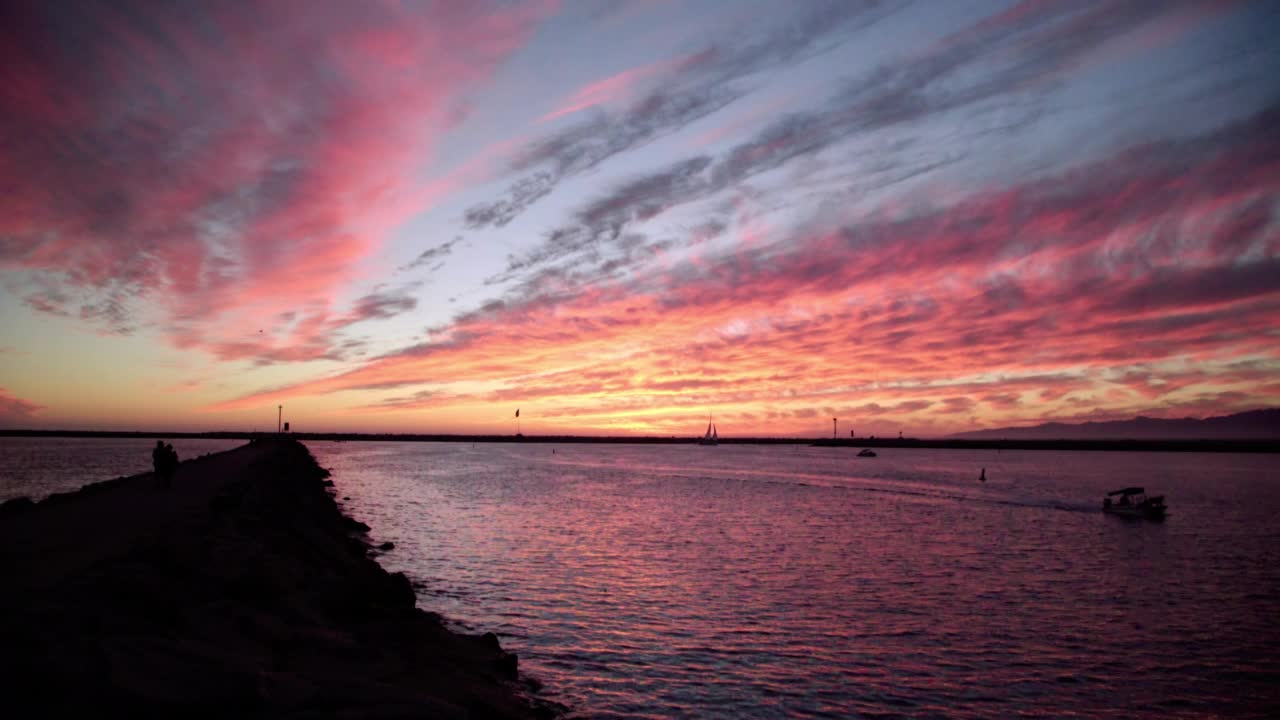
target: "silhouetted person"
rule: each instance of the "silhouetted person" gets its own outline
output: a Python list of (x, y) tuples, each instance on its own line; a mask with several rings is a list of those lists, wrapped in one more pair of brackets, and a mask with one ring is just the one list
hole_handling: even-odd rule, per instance
[(167, 488), (172, 485), (173, 476), (176, 471), (179, 462), (177, 454), (172, 445), (166, 443), (163, 452), (163, 472), (164, 484)]
[(985, 474), (985, 468), (984, 466), (981, 470), (979, 479), (982, 483), (987, 481)]
[(164, 474), (166, 467), (166, 460), (167, 456), (164, 444), (161, 440), (157, 440), (156, 445), (152, 450), (152, 454), (154, 473), (159, 484), (164, 484), (165, 480)]

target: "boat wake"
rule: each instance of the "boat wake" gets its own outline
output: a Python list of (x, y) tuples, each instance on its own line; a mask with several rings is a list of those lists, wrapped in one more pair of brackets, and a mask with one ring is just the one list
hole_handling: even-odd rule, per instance
[[(765, 483), (806, 487), (819, 487), (857, 493), (876, 493), (942, 501), (948, 501), (1074, 512), (1094, 513), (1098, 511), (1097, 503), (1084, 500), (1074, 501), (1028, 496), (1001, 495), (997, 489), (979, 493), (957, 492), (944, 485), (929, 487), (920, 487), (920, 483), (912, 482), (905, 486), (894, 483), (882, 484), (873, 484), (863, 481), (823, 483), (777, 479), (772, 480), (755, 477), (742, 477), (742, 482)], [(677, 476), (692, 480), (723, 480), (727, 478), (712, 476)]]
[[(735, 481), (801, 487), (817, 487), (851, 492), (887, 494), (928, 501), (959, 502), (1072, 512), (1098, 512), (1098, 504), (1091, 498), (1075, 499), (1037, 495), (1026, 492), (1027, 488), (1014, 488), (996, 483), (969, 486), (963, 485), (953, 472), (921, 473), (905, 478), (879, 477), (803, 471), (775, 468), (722, 467), (706, 466), (693, 468), (675, 465), (646, 463), (642, 466), (626, 465), (627, 473), (698, 482), (714, 482)], [(562, 454), (554, 461), (557, 466), (617, 471), (621, 469), (618, 465), (587, 459), (565, 459)]]

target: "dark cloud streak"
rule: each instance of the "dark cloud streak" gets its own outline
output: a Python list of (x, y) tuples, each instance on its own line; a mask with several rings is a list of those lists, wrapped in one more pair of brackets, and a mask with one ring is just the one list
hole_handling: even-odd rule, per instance
[(791, 23), (739, 45), (710, 45), (690, 54), (687, 59), (661, 81), (659, 88), (621, 112), (601, 112), (530, 144), (510, 163), (509, 170), (517, 174), (541, 169), (518, 180), (497, 200), (472, 206), (464, 215), (469, 229), (504, 226), (551, 192), (559, 182), (597, 167), (606, 160), (681, 129), (729, 105), (748, 91), (738, 81), (764, 70), (799, 61), (828, 50), (900, 8), (904, 3), (867, 0), (860, 2), (828, 2), (806, 5), (806, 13)]
[(433, 270), (438, 268), (438, 263), (442, 261), (452, 253), (455, 246), (462, 242), (463, 238), (457, 237), (451, 240), (423, 251), (412, 261), (401, 268), (402, 271), (412, 270), (427, 265), (431, 265)]
[[(961, 111), (979, 115), (992, 112), (991, 102), (1018, 108), (1016, 97), (1032, 98), (1014, 119), (985, 131), (1006, 133), (1035, 122), (1039, 95), (1063, 72), (1081, 64), (1092, 52), (1158, 18), (1183, 9), (1179, 3), (1097, 3), (1085, 6), (1062, 3), (1024, 3), (1004, 14), (989, 18), (943, 40), (928, 51), (909, 60), (887, 63), (847, 83), (822, 110), (790, 113), (765, 127), (753, 138), (734, 147), (716, 160), (698, 155), (624, 183), (575, 211), (572, 221), (549, 231), (540, 246), (510, 258), (506, 270), (489, 278), (490, 284), (510, 281), (545, 264), (561, 261), (581, 253), (598, 254), (601, 244), (621, 236), (630, 226), (673, 208), (703, 201), (760, 175), (849, 140), (890, 128), (907, 128), (923, 119)], [(885, 149), (877, 172), (891, 174), (887, 182), (900, 182), (954, 162), (956, 158), (924, 157)], [(566, 148), (582, 147), (575, 134), (593, 137), (598, 128), (585, 125), (572, 129), (574, 142), (557, 136), (548, 150), (534, 154), (538, 160), (569, 156)], [(798, 48), (794, 38), (778, 47)]]

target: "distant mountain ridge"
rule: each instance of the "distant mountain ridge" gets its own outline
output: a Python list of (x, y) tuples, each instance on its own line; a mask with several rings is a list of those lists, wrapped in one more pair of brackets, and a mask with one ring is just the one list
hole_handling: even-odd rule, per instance
[(1201, 419), (1192, 418), (1164, 419), (1141, 416), (1129, 420), (1079, 423), (1075, 424), (1052, 422), (1026, 427), (1010, 427), (964, 432), (947, 436), (958, 439), (991, 439), (1045, 440), (1068, 439), (1177, 439), (1181, 440), (1212, 439), (1280, 439), (1280, 408), (1269, 408)]

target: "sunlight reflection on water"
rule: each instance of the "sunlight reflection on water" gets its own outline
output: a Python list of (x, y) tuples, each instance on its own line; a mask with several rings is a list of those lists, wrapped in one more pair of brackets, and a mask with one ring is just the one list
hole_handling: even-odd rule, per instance
[[(475, 630), (495, 630), (552, 697), (573, 706), (576, 717), (808, 717), (1085, 715), (1090, 717), (1275, 716), (1280, 698), (1280, 472), (1273, 456), (1110, 453), (884, 450), (878, 458), (857, 458), (848, 449), (775, 446), (554, 445), (518, 444), (314, 443), (311, 449), (333, 477), (347, 510), (397, 547), (379, 561), (417, 582), (420, 605)], [(3, 438), (0, 442), (0, 492), (38, 496), (149, 468), (149, 441)], [(1126, 522), (1097, 511), (1103, 492), (1136, 483), (1168, 497), (1172, 514), (1164, 524)], [(236, 445), (236, 441), (174, 441), (184, 458)]]
[[(1277, 704), (1280, 526), (1280, 476), (1267, 456), (906, 450), (884, 450), (878, 459), (857, 458), (848, 450), (809, 447), (556, 445), (520, 445), (312, 443), (312, 450), (333, 475), (350, 511), (398, 547), (380, 561), (420, 582), (420, 604), (477, 630), (495, 630), (553, 697), (570, 704), (581, 717), (840, 717), (894, 713), (979, 717), (1031, 713), (1115, 716), (1222, 713), (1263, 714)], [(1138, 483), (1168, 495), (1173, 514), (1165, 524), (1128, 523), (1097, 512), (1104, 491)], [(990, 482), (975, 481), (984, 466)]]

